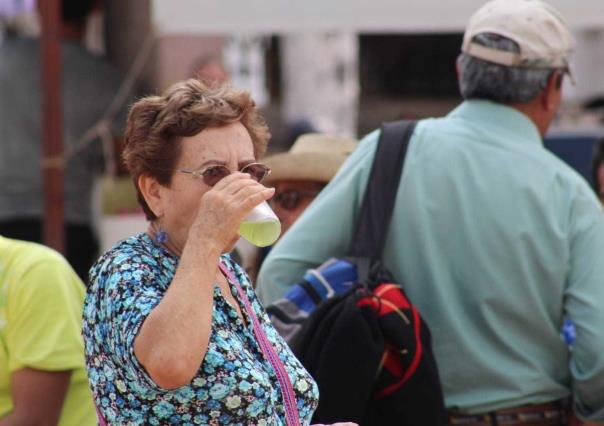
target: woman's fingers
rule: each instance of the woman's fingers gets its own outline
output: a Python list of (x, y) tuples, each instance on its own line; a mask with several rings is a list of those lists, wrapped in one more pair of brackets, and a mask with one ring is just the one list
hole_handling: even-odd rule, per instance
[(241, 223), (253, 208), (274, 195), (274, 188), (266, 188), (248, 175), (244, 173), (237, 172), (231, 174), (220, 181), (202, 196), (198, 213), (194, 226), (195, 235), (209, 235), (222, 243), (228, 243), (236, 233)]
[(243, 186), (235, 193), (233, 195), (234, 200), (241, 205), (246, 208), (252, 208), (258, 204), (266, 200), (271, 198), (274, 193), (274, 188), (267, 188), (260, 184), (256, 183), (252, 185)]
[(245, 210), (250, 210), (254, 207), (262, 202), (271, 198), (274, 193), (274, 189), (265, 187), (247, 174), (237, 172), (230, 175), (226, 178), (220, 181), (214, 188), (215, 191), (230, 195), (232, 199), (226, 197), (226, 202), (232, 202), (237, 206)]
[(222, 180), (213, 188), (202, 196), (201, 207), (199, 212), (200, 220), (215, 219), (212, 221), (219, 221), (227, 227), (238, 225), (241, 221), (255, 206), (272, 197), (274, 193), (274, 189), (265, 187), (245, 174), (239, 173), (236, 177), (234, 173)]
[(238, 172), (234, 172), (219, 181), (212, 189), (213, 191), (217, 191), (229, 193), (234, 193), (242, 184), (246, 185), (247, 184), (257, 183), (249, 174), (245, 173)]

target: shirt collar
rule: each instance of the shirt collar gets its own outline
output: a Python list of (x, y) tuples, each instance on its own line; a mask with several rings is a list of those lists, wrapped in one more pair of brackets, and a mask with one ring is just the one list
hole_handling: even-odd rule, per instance
[(489, 131), (511, 142), (532, 143), (543, 145), (543, 140), (535, 124), (523, 113), (513, 108), (487, 100), (466, 100), (449, 114), (450, 117), (470, 120), (482, 127), (486, 127)]

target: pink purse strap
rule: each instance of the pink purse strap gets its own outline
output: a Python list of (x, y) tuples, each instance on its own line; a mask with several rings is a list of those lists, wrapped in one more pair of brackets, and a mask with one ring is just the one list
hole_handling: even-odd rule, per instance
[(276, 374), (282, 393), (284, 400), (287, 426), (301, 426), (295, 395), (292, 384), (283, 364), (265, 333), (257, 317), (245, 292), (230, 270), (222, 263), (222, 262), (218, 265), (230, 282), (234, 284), (237, 289), (240, 299), (243, 304), (245, 309), (253, 324), (253, 330), (262, 352), (271, 364)]
[(95, 407), (99, 426), (108, 426), (108, 424), (100, 411), (98, 407), (95, 402)]

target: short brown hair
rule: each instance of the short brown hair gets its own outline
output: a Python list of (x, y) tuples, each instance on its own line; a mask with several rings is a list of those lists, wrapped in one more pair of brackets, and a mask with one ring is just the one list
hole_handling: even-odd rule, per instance
[(175, 84), (160, 96), (148, 96), (137, 101), (130, 110), (127, 123), (123, 159), (136, 187), (138, 200), (148, 220), (158, 219), (146, 203), (138, 185), (138, 178), (142, 175), (148, 175), (155, 178), (161, 185), (169, 186), (181, 149), (180, 138), (194, 136), (207, 128), (224, 126), (233, 123), (240, 122), (247, 130), (253, 142), (255, 157), (259, 158), (264, 152), (270, 136), (267, 126), (249, 92), (238, 90), (226, 84), (207, 84), (196, 79), (190, 79)]

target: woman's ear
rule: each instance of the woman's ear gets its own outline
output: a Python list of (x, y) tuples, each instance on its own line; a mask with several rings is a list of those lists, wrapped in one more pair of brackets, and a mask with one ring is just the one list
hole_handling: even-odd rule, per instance
[(145, 174), (143, 174), (138, 177), (138, 184), (140, 191), (149, 207), (154, 214), (158, 218), (162, 217), (164, 213), (165, 197), (162, 185), (153, 177)]

